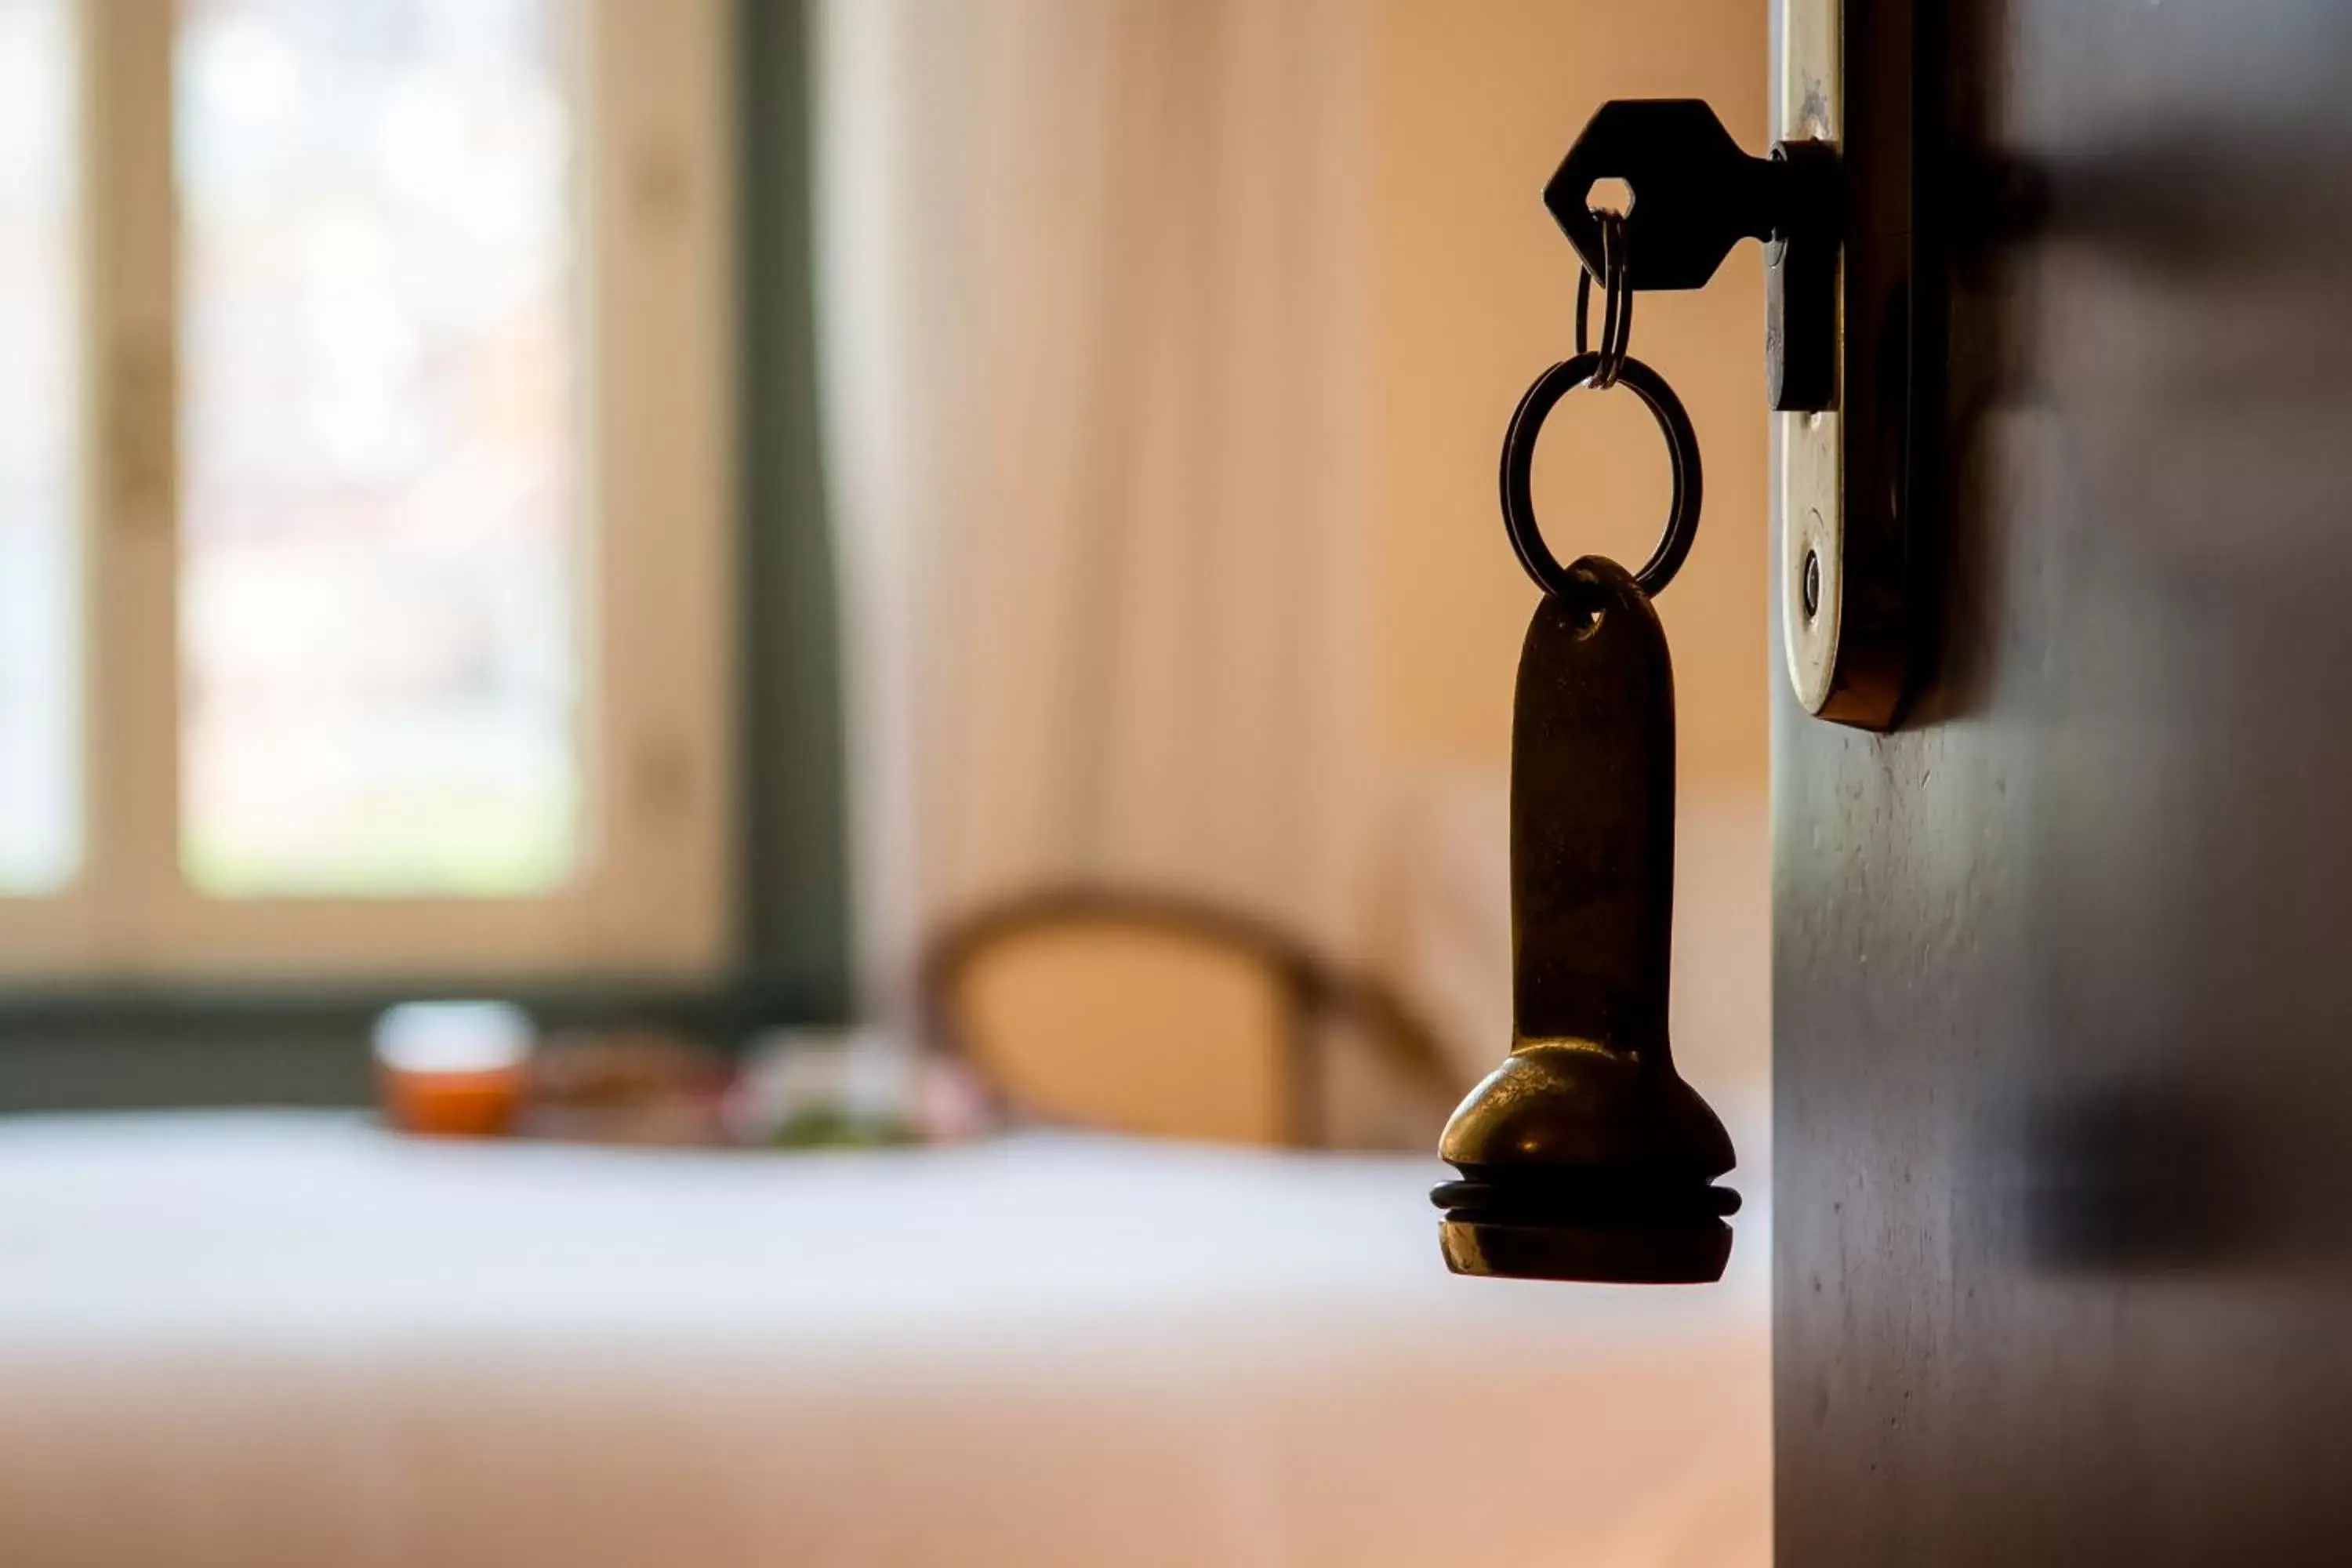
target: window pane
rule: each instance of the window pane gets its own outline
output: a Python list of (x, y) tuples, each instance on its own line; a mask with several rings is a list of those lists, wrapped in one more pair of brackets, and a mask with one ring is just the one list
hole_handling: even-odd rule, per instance
[(78, 330), (75, 291), (75, 64), (66, 0), (0, 0), (0, 894), (50, 891), (72, 879), (79, 855), (78, 504), (76, 433)]
[(182, 495), (183, 855), (195, 886), (220, 894), (519, 894), (549, 889), (574, 869), (583, 795), (579, 768), (575, 581), (583, 543), (575, 477), (576, 331), (565, 0), (181, 0), (175, 132), (183, 208)]

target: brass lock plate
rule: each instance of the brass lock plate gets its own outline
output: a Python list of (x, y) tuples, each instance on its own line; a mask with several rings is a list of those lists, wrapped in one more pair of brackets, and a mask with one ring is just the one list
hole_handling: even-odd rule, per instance
[(1932, 493), (1913, 432), (1935, 427), (1922, 417), (1939, 357), (1925, 351), (1933, 316), (1912, 284), (1920, 230), (1911, 98), (1921, 61), (1907, 4), (1844, 6), (1839, 0), (1777, 0), (1775, 140), (1827, 142), (1839, 149), (1845, 218), (1837, 279), (1835, 390), (1828, 411), (1774, 414), (1774, 527), (1780, 542), (1780, 607), (1784, 655), (1792, 690), (1806, 711), (1826, 720), (1879, 731), (1895, 726), (1917, 657), (1916, 576), (1920, 500)]
[[(1792, 689), (1809, 712), (1821, 714), (1830, 696), (1836, 662), (1842, 586), (1843, 417), (1834, 405), (1825, 411), (1775, 414), (1776, 531), (1780, 539), (1780, 592), (1784, 649)], [(1778, 29), (1779, 51), (1774, 138), (1841, 143), (1843, 98), (1839, 0), (1783, 0)], [(1843, 266), (1834, 319), (1842, 339), (1844, 313)]]

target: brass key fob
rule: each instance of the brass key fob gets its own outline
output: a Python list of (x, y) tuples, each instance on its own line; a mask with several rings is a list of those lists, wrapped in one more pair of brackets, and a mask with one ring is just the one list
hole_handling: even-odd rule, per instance
[(1672, 669), (1663, 631), (1648, 597), (1616, 563), (1588, 556), (1570, 571), (1592, 584), (1591, 610), (1547, 595), (1529, 626), (1519, 667), (1513, 731), (1510, 847), (1514, 940), (1514, 1038), (1510, 1056), (1461, 1104), (1445, 1129), (1439, 1152), (1462, 1175), (1436, 1189), (1445, 1260), (1458, 1273), (1626, 1282), (1700, 1282), (1719, 1279), (1728, 1257), (1737, 1194), (1712, 1184), (1736, 1163), (1732, 1143), (1714, 1111), (1675, 1071), (1667, 1032), (1674, 860), (1675, 740)]

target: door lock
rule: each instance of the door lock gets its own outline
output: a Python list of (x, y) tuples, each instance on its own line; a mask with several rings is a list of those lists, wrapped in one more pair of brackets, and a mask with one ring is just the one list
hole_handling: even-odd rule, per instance
[[(1903, 143), (1856, 151), (1843, 144), (1840, 9), (1835, 0), (1787, 0), (1781, 43), (1781, 138), (1761, 157), (1748, 155), (1702, 100), (1626, 100), (1605, 102), (1587, 123), (1544, 189), (1544, 202), (1584, 264), (1584, 277), (1632, 292), (1703, 288), (1742, 238), (1766, 247), (1766, 389), (1775, 425), (1781, 637), (1791, 689), (1806, 712), (1855, 728), (1893, 729), (1917, 659), (1919, 505), (1933, 489), (1933, 470), (1916, 436), (1932, 428), (1935, 387), (1920, 374), (1938, 363), (1935, 323), (1910, 264), (1924, 209), (1912, 186), (1924, 160), (1916, 126)], [(1868, 186), (1874, 220), (1865, 233), (1850, 223), (1851, 194)], [(1849, 312), (1865, 311), (1858, 333)]]

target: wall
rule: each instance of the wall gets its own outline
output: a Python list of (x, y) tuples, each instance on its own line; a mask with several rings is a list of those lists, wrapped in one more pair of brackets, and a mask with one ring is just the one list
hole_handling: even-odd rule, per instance
[[(1761, 150), (1767, 121), (1767, 7), (1758, 0), (1381, 0), (1374, 70), (1377, 401), (1372, 462), (1381, 549), (1374, 606), (1381, 662), (1375, 710), (1382, 742), (1405, 763), (1500, 763), (1507, 757), (1512, 671), (1535, 592), (1509, 555), (1495, 505), (1495, 472), (1501, 435), (1517, 395), (1545, 364), (1571, 352), (1577, 259), (1538, 201), (1541, 187), (1592, 108), (1609, 97), (1696, 96), (1710, 100), (1743, 146)], [(1685, 779), (1761, 792), (1766, 773), (1766, 424), (1762, 389), (1760, 255), (1741, 245), (1706, 290), (1639, 298), (1633, 351), (1663, 373), (1685, 400), (1703, 441), (1706, 502), (1696, 552), (1660, 605), (1676, 660)], [(1648, 415), (1632, 395), (1575, 394), (1554, 414), (1537, 468), (1537, 501), (1561, 559), (1596, 551), (1636, 566), (1654, 544), (1667, 497), (1667, 462)]]

